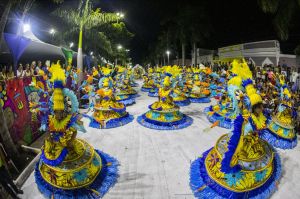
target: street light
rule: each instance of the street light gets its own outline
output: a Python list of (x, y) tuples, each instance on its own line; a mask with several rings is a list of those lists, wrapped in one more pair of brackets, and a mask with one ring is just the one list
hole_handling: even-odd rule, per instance
[(49, 32), (52, 36), (53, 35), (56, 33), (56, 30), (52, 28), (52, 29), (49, 30)]
[(30, 31), (30, 27), (31, 29), (30, 24), (24, 24), (23, 27), (23, 31), (24, 33)]
[(123, 48), (122, 45), (118, 45), (117, 48), (119, 50), (121, 50)]
[(74, 44), (72, 41), (70, 44), (70, 48), (71, 48), (75, 45)]
[(171, 53), (168, 49), (166, 52), (168, 60), (168, 65), (169, 63), (169, 58)]
[(128, 49), (126, 49), (126, 52), (130, 52), (130, 50)]
[(117, 23), (119, 23), (119, 18), (122, 19), (125, 17), (124, 13), (117, 12), (116, 14), (117, 16)]
[(93, 50), (92, 52), (90, 52), (91, 57), (93, 54)]

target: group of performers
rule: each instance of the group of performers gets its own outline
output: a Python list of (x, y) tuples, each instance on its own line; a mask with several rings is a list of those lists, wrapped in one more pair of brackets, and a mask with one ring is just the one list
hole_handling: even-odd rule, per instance
[[(114, 128), (128, 124), (135, 118), (126, 111), (127, 106), (134, 104), (138, 95), (135, 78), (142, 77), (144, 81), (141, 88), (141, 92), (148, 92), (148, 96), (158, 98), (155, 102), (148, 107), (149, 111), (137, 117), (137, 122), (147, 128), (159, 130), (175, 130), (188, 127), (193, 123), (193, 119), (180, 111), (180, 107), (189, 105), (193, 103), (210, 103), (212, 99), (217, 104), (206, 107), (204, 111), (209, 121), (214, 124), (210, 127), (218, 126), (232, 131), (221, 136), (213, 147), (205, 152), (191, 164), (190, 177), (190, 186), (196, 198), (268, 198), (275, 191), (281, 175), (281, 164), (279, 156), (275, 148), (292, 149), (297, 145), (297, 140), (294, 123), (296, 115), (291, 99), (291, 94), (282, 76), (274, 75), (273, 88), (277, 91), (280, 102), (274, 111), (264, 110), (262, 97), (256, 87), (249, 68), (244, 60), (234, 60), (230, 71), (226, 74), (218, 74), (203, 66), (187, 67), (175, 66), (149, 67), (146, 73), (142, 75), (129, 67), (119, 66), (115, 67), (105, 66), (99, 70), (95, 68), (79, 88), (83, 95), (80, 99), (87, 99), (89, 112), (83, 116), (90, 119), (89, 126), (93, 128)], [(53, 64), (49, 70), (51, 74), (49, 95), (51, 95), (49, 108), (43, 103), (34, 107), (42, 111), (45, 118), (42, 122), (43, 129), (50, 132), (49, 137), (45, 140), (40, 159), (35, 170), (35, 177), (39, 190), (48, 198), (101, 198), (116, 181), (118, 176), (117, 169), (118, 161), (104, 152), (94, 149), (89, 143), (76, 137), (78, 131), (85, 132), (79, 112), (79, 104), (76, 96), (70, 89), (66, 88), (66, 72), (57, 64)]]

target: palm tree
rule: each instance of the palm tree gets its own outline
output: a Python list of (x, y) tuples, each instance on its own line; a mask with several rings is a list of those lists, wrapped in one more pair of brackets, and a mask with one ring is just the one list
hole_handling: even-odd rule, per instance
[(289, 36), (289, 30), (294, 14), (299, 11), (300, 1), (298, 0), (258, 0), (258, 4), (262, 10), (263, 12), (271, 14), (274, 16), (273, 22), (278, 35), (280, 39), (285, 40), (287, 40)]
[[(78, 10), (72, 9), (64, 10), (59, 8), (59, 9), (54, 12), (54, 14), (61, 18), (67, 23), (71, 26), (73, 27), (71, 31), (79, 31), (78, 47), (77, 60), (77, 68), (81, 70), (82, 72), (83, 64), (83, 55), (82, 48), (83, 34), (84, 30), (90, 30), (95, 27), (114, 22), (120, 19), (121, 18), (114, 13), (106, 13), (102, 12), (99, 8), (93, 10), (91, 1), (90, 0), (86, 0), (85, 2), (80, 1)], [(82, 75), (80, 75), (80, 79), (82, 80)]]

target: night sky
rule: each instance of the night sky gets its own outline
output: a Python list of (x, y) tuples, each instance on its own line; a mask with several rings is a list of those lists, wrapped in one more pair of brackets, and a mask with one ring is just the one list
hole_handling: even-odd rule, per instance
[[(272, 24), (272, 16), (263, 13), (258, 6), (256, 0), (230, 0), (226, 1), (220, 0), (209, 0), (207, 3), (207, 8), (209, 11), (209, 16), (213, 28), (213, 32), (207, 42), (202, 46), (197, 46), (203, 48), (216, 49), (223, 46), (245, 42), (274, 39), (278, 39)], [(131, 56), (135, 63), (141, 62), (145, 56), (149, 53), (149, 45), (153, 44), (156, 40), (158, 35), (161, 30), (161, 20), (168, 16), (175, 16), (180, 10), (181, 5), (190, 3), (191, 1), (197, 2), (197, 0), (110, 0), (93, 0), (95, 7), (99, 7), (103, 10), (109, 12), (121, 12), (125, 13), (125, 22), (128, 28), (135, 36), (130, 44), (127, 48), (131, 49)], [(300, 26), (295, 23), (290, 31), (290, 39), (284, 42), (281, 42), (281, 46), (284, 53), (293, 53), (294, 48), (300, 43)], [(49, 12), (55, 9), (55, 6), (48, 0), (45, 1), (41, 0), (39, 1), (44, 8), (38, 12), (31, 14), (36, 16), (41, 26), (45, 23), (47, 28), (51, 22), (47, 21), (49, 18)], [(77, 6), (77, 0), (67, 0), (65, 4)], [(300, 21), (300, 14), (294, 17), (294, 21)], [(199, 9), (196, 4), (192, 9)], [(59, 27), (59, 22), (53, 22), (58, 24)], [(198, 0), (199, 4), (202, 0)]]

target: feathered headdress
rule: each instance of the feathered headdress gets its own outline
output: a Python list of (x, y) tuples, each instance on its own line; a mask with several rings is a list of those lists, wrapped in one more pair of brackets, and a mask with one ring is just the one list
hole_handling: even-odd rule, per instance
[(112, 71), (113, 70), (105, 66), (104, 65), (101, 69), (101, 73), (105, 76), (109, 76), (111, 73)]
[(244, 80), (248, 79), (252, 79), (252, 73), (248, 66), (248, 65), (244, 59), (242, 59), (242, 62), (239, 62), (236, 58), (232, 63), (232, 67), (231, 72), (236, 75), (241, 77)]
[(171, 80), (170, 76), (165, 76), (163, 83), (163, 85), (168, 87), (169, 86), (171, 85)]
[(51, 77), (50, 81), (54, 83), (53, 84), (54, 89), (52, 97), (53, 97), (53, 110), (63, 110), (65, 109), (64, 102), (64, 96), (63, 91), (65, 83), (66, 78), (64, 70), (61, 67), (58, 61), (57, 64), (52, 64), (50, 69), (49, 70), (52, 76)]

